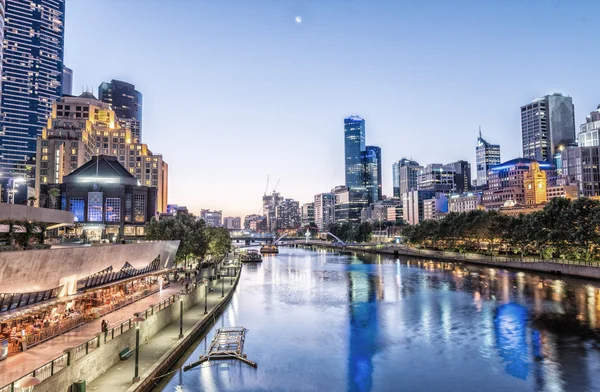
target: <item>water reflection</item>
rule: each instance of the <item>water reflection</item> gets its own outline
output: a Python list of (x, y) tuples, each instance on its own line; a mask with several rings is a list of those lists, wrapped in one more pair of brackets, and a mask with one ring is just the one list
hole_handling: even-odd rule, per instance
[[(599, 390), (600, 358), (597, 341), (600, 326), (597, 322), (600, 309), (600, 289), (595, 282), (510, 271), (429, 260), (399, 259), (369, 255), (340, 255), (330, 252), (282, 248), (279, 256), (266, 258), (262, 263), (245, 265), (238, 290), (216, 326), (242, 325), (250, 329), (245, 352), (260, 365), (256, 370), (235, 362), (214, 364), (182, 375), (185, 391), (323, 390), (376, 391), (384, 390), (473, 391), (487, 390), (536, 391), (584, 391)], [(179, 375), (174, 376), (163, 390), (172, 392), (179, 383)], [(204, 349), (204, 339), (186, 362), (196, 359)], [(214, 327), (208, 334), (210, 340), (214, 334)]]

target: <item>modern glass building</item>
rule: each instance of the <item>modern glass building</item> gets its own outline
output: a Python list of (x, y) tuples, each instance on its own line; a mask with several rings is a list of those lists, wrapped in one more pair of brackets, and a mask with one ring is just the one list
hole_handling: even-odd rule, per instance
[(352, 116), (344, 119), (345, 160), (345, 184), (351, 189), (362, 188), (364, 180), (362, 154), (365, 150), (365, 120), (357, 116)]
[(136, 90), (134, 85), (129, 83), (112, 79), (111, 82), (103, 82), (98, 89), (98, 99), (111, 105), (118, 118), (119, 125), (123, 128), (127, 128), (131, 130), (132, 136), (135, 143), (141, 142), (142, 138), (142, 94)]
[(63, 65), (62, 87), (62, 94), (65, 95), (72, 95), (73, 81), (73, 70)]
[(363, 164), (364, 186), (367, 192), (367, 198), (369, 203), (373, 203), (382, 199), (381, 161), (381, 148), (376, 146), (366, 146), (365, 150), (361, 155)]
[(65, 0), (38, 0), (22, 1), (13, 0), (6, 2), (3, 44), (2, 93), (0, 106), (2, 128), (0, 132), (0, 173), (27, 173), (35, 163), (36, 141), (46, 123), (52, 109), (52, 104), (62, 96), (62, 85), (64, 41)]
[(402, 194), (410, 190), (417, 188), (417, 181), (418, 175), (422, 168), (417, 162), (403, 157), (402, 159), (394, 163), (392, 168), (393, 170), (393, 193), (394, 197), (401, 197)]
[(551, 161), (557, 152), (560, 152), (563, 148), (575, 143), (575, 132), (574, 109), (572, 98), (561, 94), (555, 93), (537, 99), (521, 107), (522, 142), (523, 152), (523, 157), (540, 161)]
[(500, 145), (496, 144), (492, 144), (483, 139), (480, 128), (479, 132), (479, 136), (477, 140), (476, 153), (477, 186), (483, 186), (487, 184), (488, 178), (488, 173), (490, 169), (500, 164), (501, 163), (500, 150)]

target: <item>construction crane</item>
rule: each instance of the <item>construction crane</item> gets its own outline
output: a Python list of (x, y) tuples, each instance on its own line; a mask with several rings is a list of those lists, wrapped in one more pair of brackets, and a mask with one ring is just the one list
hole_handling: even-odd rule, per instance
[(267, 179), (266, 188), (265, 186), (264, 196), (268, 195), (267, 194), (269, 182), (270, 175), (268, 175)]
[(279, 183), (280, 183), (280, 179), (278, 179), (278, 180), (274, 189), (273, 188), (273, 192), (274, 194), (277, 190)]

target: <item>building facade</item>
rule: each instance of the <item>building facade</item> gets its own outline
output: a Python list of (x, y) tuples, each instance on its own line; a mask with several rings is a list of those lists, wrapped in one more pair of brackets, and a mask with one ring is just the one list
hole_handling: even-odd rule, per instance
[[(417, 179), (419, 171), (423, 169), (417, 162), (406, 158), (403, 158), (392, 164), (393, 182), (393, 197), (401, 197), (402, 194), (409, 190), (417, 188)], [(413, 171), (409, 169), (413, 167)]]
[(365, 150), (365, 120), (357, 116), (352, 116), (344, 119), (344, 135), (345, 157), (345, 185), (351, 189), (363, 188), (364, 174), (362, 155)]
[(481, 205), (481, 194), (470, 194), (460, 195), (453, 195), (448, 198), (448, 212), (464, 213), (478, 209)]
[(500, 164), (501, 162), (500, 145), (490, 143), (483, 138), (480, 129), (479, 132), (479, 136), (477, 140), (476, 153), (476, 174), (477, 172), (476, 185), (480, 187), (487, 185), (488, 177), (488, 173), (490, 169)]
[(315, 222), (319, 230), (326, 230), (333, 221), (335, 200), (335, 195), (331, 193), (322, 193), (314, 196), (314, 214)]
[(600, 104), (596, 110), (591, 112), (589, 116), (586, 117), (586, 122), (580, 125), (580, 131), (578, 135), (578, 147), (589, 147), (596, 146), (600, 145), (600, 139), (599, 135), (600, 129)]
[(135, 143), (141, 143), (142, 139), (142, 94), (136, 90), (134, 85), (126, 82), (115, 80), (111, 80), (111, 82), (103, 82), (98, 89), (98, 97), (100, 101), (110, 104), (117, 116), (119, 127), (131, 130), (132, 140)]
[(423, 200), (423, 220), (438, 220), (442, 218), (448, 211), (448, 198), (442, 193), (438, 193), (432, 198)]
[(412, 225), (417, 224), (424, 219), (424, 208), (423, 201), (435, 197), (436, 193), (434, 190), (412, 190), (404, 193), (402, 198), (403, 218), (404, 222)]
[(522, 137), (523, 157), (540, 161), (553, 162), (555, 154), (560, 152), (562, 148), (575, 144), (575, 132), (574, 109), (572, 98), (556, 93), (536, 99), (521, 107), (521, 117)]
[(417, 181), (417, 189), (422, 190), (432, 190), (436, 192), (450, 193), (454, 191), (455, 187), (455, 177), (456, 171), (453, 164), (443, 164), (433, 163), (425, 166), (418, 176)]
[(240, 230), (241, 228), (241, 218), (239, 217), (227, 217), (223, 218), (223, 226), (229, 230)]
[(72, 95), (73, 91), (72, 92), (73, 86), (73, 70), (63, 65), (62, 84), (62, 95)]
[(2, 76), (2, 92), (0, 104), (1, 121), (2, 127), (0, 131), (0, 173), (12, 173), (29, 174), (31, 167), (35, 166), (36, 143), (52, 110), (52, 104), (61, 97), (62, 91), (65, 9), (65, 0), (36, 0), (28, 1), (12, 0), (1, 3), (5, 6), (4, 13)]
[(541, 204), (547, 202), (547, 182), (546, 173), (540, 169), (540, 165), (536, 162), (532, 162), (528, 171), (525, 171), (523, 180), (525, 196), (525, 204), (529, 205), (536, 204)]
[(587, 147), (577, 147), (567, 148), (562, 151), (562, 174), (568, 180), (569, 184), (577, 184), (579, 191), (579, 196), (584, 197), (595, 197), (600, 196), (600, 146), (591, 146)]
[[(94, 157), (88, 162), (71, 173), (65, 176), (61, 184), (44, 184), (41, 189), (40, 197), (46, 200), (54, 207), (63, 210), (73, 212), (78, 226), (77, 230), (84, 230), (87, 238), (91, 240), (108, 239), (114, 241), (124, 238), (145, 237), (145, 226), (151, 219), (157, 215), (156, 204), (157, 188), (143, 186), (129, 171), (120, 164), (116, 157), (99, 155)], [(53, 195), (52, 189), (58, 189), (58, 196)]]
[(367, 146), (361, 157), (363, 164), (364, 188), (366, 188), (368, 202), (373, 203), (382, 199), (382, 189), (381, 166), (381, 148), (376, 146)]
[(277, 206), (285, 199), (279, 193), (274, 190), (271, 194), (265, 194), (262, 199), (263, 205), (263, 213), (266, 217), (267, 230), (270, 231), (277, 229)]
[(462, 194), (471, 191), (471, 167), (469, 162), (463, 160), (459, 160), (450, 164), (454, 169), (454, 185), (453, 192), (458, 194)]
[(300, 227), (301, 223), (301, 215), (299, 202), (295, 200), (291, 199), (284, 199), (276, 208), (276, 220), (277, 224), (276, 227), (280, 229), (295, 229)]
[(302, 205), (301, 210), (301, 223), (303, 227), (305, 226), (309, 226), (310, 224), (314, 222), (315, 217), (314, 216), (314, 203), (306, 203)]
[(216, 210), (212, 211), (208, 209), (202, 209), (200, 215), (201, 219), (205, 222), (207, 226), (212, 227), (222, 227), (222, 211), (220, 210)]
[(364, 192), (353, 190), (345, 186), (338, 186), (331, 191), (335, 198), (334, 207), (333, 223), (347, 223), (345, 222), (357, 223), (361, 222), (361, 210), (368, 205), (368, 203)]
[(93, 155), (109, 155), (116, 156), (119, 162), (145, 186), (158, 188), (157, 210), (161, 213), (166, 212), (168, 201), (168, 165), (160, 154), (154, 154), (144, 143), (133, 143), (130, 129), (120, 128), (115, 113), (108, 104), (97, 100), (91, 93), (85, 93), (78, 97), (66, 96), (54, 103), (51, 115), (38, 140), (36, 154), (38, 165), (36, 172), (36, 188), (44, 184), (62, 183), (62, 178), (90, 160)]

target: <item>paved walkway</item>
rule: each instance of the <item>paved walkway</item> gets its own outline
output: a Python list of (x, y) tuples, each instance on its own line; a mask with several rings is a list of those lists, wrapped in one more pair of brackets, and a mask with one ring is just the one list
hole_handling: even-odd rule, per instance
[[(169, 350), (176, 346), (180, 340), (179, 337), (179, 318), (168, 325), (151, 338), (150, 338), (146, 344), (140, 346), (139, 365), (139, 376), (143, 379), (144, 374)], [(133, 385), (132, 380), (134, 373), (135, 359), (133, 355), (131, 358), (125, 361), (121, 361), (113, 366), (102, 375), (87, 385), (87, 391), (120, 391), (125, 392)], [(211, 314), (213, 309), (222, 301), (221, 280), (215, 280), (214, 290), (208, 294), (208, 315), (204, 315), (204, 301), (201, 301), (184, 313), (183, 324), (184, 335), (187, 336), (195, 324), (207, 317), (213, 317)], [(230, 286), (230, 278), (225, 277), (225, 297), (235, 286)]]
[(79, 327), (37, 345), (26, 351), (12, 355), (0, 362), (0, 387), (4, 386), (29, 373), (63, 354), (64, 349), (75, 347), (93, 338), (101, 329), (101, 319), (109, 321), (109, 329), (132, 317), (134, 313), (144, 311), (151, 306), (157, 304), (182, 290), (182, 285), (173, 281), (169, 287), (159, 292), (143, 298), (138, 301), (105, 315), (99, 319), (86, 323)]

